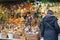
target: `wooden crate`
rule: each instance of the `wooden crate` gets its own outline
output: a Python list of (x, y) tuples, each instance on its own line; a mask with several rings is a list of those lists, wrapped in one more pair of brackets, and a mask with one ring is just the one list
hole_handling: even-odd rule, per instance
[(14, 37), (16, 39), (25, 40), (25, 37), (15, 34)]
[(20, 39), (20, 36), (17, 34), (15, 34), (14, 37), (16, 39)]
[(26, 35), (26, 39), (29, 40), (38, 40), (39, 38), (38, 34), (36, 35)]
[(5, 33), (3, 33), (2, 36), (2, 38), (7, 38), (7, 34)]

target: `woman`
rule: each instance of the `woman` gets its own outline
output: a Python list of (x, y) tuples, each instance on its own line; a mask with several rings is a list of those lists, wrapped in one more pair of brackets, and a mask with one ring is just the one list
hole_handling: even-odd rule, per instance
[(42, 27), (41, 34), (44, 39), (45, 40), (58, 40), (58, 34), (60, 31), (58, 30), (60, 30), (57, 22), (57, 18), (53, 15), (53, 11), (52, 10), (48, 10), (46, 15), (43, 19), (42, 23)]

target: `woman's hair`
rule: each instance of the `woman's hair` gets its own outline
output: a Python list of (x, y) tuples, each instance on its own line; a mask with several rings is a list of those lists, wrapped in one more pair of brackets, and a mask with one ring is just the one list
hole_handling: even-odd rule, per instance
[(49, 10), (48, 9), (47, 14), (53, 15), (55, 13), (51, 10)]

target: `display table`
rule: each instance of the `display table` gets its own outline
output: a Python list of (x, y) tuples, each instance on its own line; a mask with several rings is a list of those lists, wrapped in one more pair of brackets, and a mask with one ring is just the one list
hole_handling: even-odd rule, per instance
[(27, 40), (38, 40), (39, 38), (39, 34), (33, 34), (35, 35), (29, 34), (31, 35), (26, 35)]
[(3, 38), (4, 39), (0, 39), (1, 40), (26, 40), (24, 39), (13, 39)]
[(19, 38), (0, 38), (0, 40), (25, 40), (25, 37), (21, 37)]
[(19, 39), (13, 39), (3, 38), (5, 39), (0, 39), (1, 40), (21, 40)]

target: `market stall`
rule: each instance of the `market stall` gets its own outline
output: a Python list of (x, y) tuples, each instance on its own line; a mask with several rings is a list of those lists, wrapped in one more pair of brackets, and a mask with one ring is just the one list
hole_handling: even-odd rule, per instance
[[(13, 39), (21, 39), (21, 40), (38, 40), (39, 39), (39, 36), (38, 36), (41, 33), (39, 32), (40, 29), (39, 28), (38, 25), (39, 23), (38, 22), (39, 22), (39, 20), (38, 17), (37, 17), (38, 15), (37, 15), (37, 7), (35, 5), (33, 5), (33, 3), (30, 4), (9, 4), (9, 6), (6, 4), (3, 5), (2, 3), (0, 7), (0, 15), (1, 15), (1, 18), (0, 18), (1, 20), (0, 20), (0, 39), (12, 39), (13, 40)], [(29, 38), (34, 36), (34, 39), (29, 39)], [(37, 15), (37, 16), (36, 15)], [(1, 19), (2, 18), (2, 19)], [(38, 19), (38, 20), (37, 20)], [(28, 37), (29, 36), (29, 37)], [(36, 38), (36, 39), (35, 38)]]
[[(7, 4), (9, 5), (5, 4), (0, 4), (0, 39), (9, 39), (16, 40), (14, 39), (19, 40), (19, 39), (24, 40), (37, 40), (41, 37), (40, 32), (40, 27), (39, 29), (40, 25), (39, 27), (42, 16), (42, 13), (47, 13), (47, 9), (48, 11), (50, 9), (51, 11), (52, 9), (55, 15), (56, 16), (58, 17), (56, 18), (60, 18), (60, 16), (59, 11), (60, 13), (59, 9), (60, 11), (59, 7), (60, 9), (60, 5), (57, 5), (56, 7), (55, 3), (40, 3), (37, 5), (38, 4), (35, 5), (34, 3), (22, 4), (24, 3), (20, 4), (19, 3), (15, 4)], [(59, 14), (59, 15), (58, 15), (58, 14)]]

